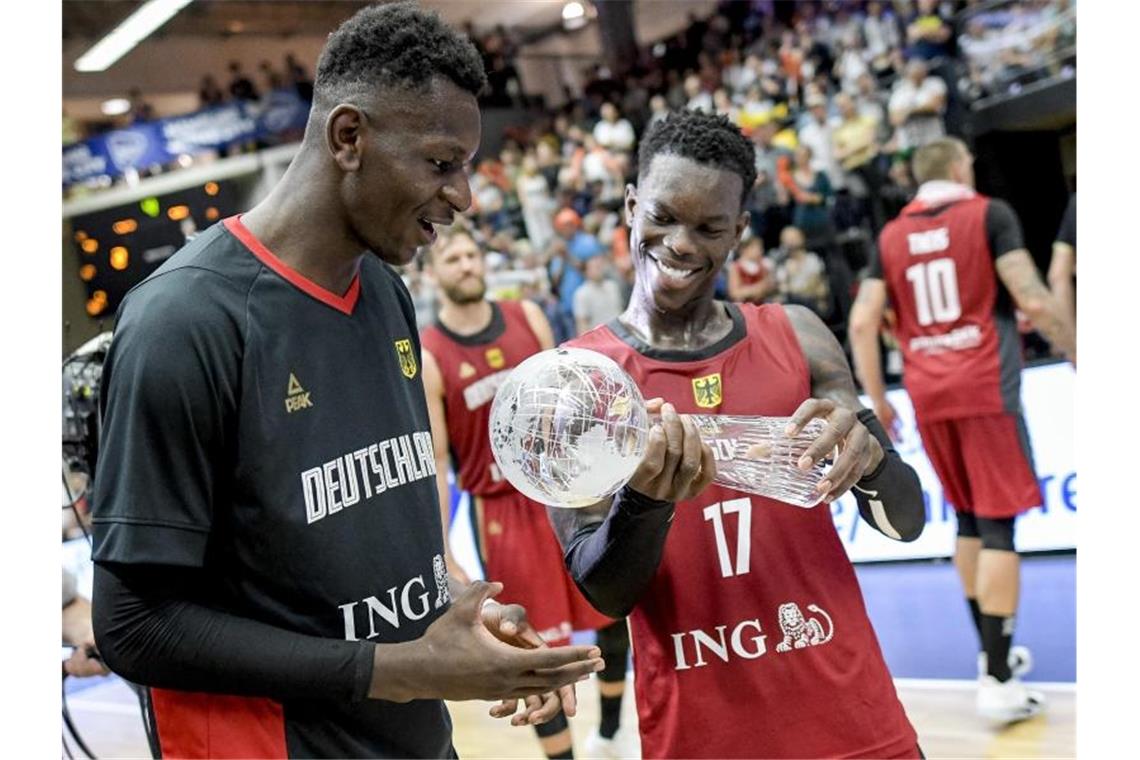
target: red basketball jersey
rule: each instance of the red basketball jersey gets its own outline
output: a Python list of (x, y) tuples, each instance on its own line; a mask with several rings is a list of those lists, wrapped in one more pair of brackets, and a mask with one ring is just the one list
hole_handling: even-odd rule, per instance
[[(642, 746), (645, 757), (788, 758), (886, 757), (904, 753), (916, 747), (916, 736), (900, 704), (865, 609), (858, 583), (827, 506), (805, 509), (713, 485), (695, 499), (678, 503), (657, 573), (630, 617)], [(703, 351), (665, 351), (647, 346), (614, 321), (569, 343), (609, 355), (631, 374), (647, 398), (659, 396), (673, 403), (679, 412), (788, 416), (811, 394), (810, 372), (792, 327), (781, 305), (729, 305), (735, 326), (727, 337)]]
[(933, 204), (918, 199), (907, 205), (896, 219), (886, 225), (880, 236), (879, 251), (883, 279), (898, 317), (896, 333), (904, 358), (904, 383), (920, 419), (925, 422), (1014, 411), (1019, 408), (1020, 342), (1011, 308), (998, 309), (1000, 290), (986, 228), (986, 217), (990, 199), (980, 194), (965, 194)]
[(422, 347), (433, 355), (440, 369), (444, 384), (446, 409), (462, 411), (447, 414), (447, 430), (460, 488), (476, 495), (487, 496), (508, 493), (514, 490), (501, 474), (492, 454), (488, 432), (491, 403), (497, 390), (512, 369), (527, 358), (541, 350), (539, 340), (530, 327), (520, 301), (491, 302), (493, 319), (485, 330), (470, 336), (457, 335), (442, 325), (429, 326), (421, 331)]

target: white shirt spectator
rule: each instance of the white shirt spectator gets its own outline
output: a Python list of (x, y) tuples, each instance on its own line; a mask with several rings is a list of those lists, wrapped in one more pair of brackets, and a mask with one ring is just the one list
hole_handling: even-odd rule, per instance
[(878, 17), (868, 15), (863, 23), (863, 33), (867, 48), (871, 55), (875, 58), (885, 55), (892, 49), (901, 46), (901, 36), (893, 17), (885, 14)]
[(840, 56), (835, 68), (840, 77), (842, 90), (855, 92), (858, 88), (857, 82), (861, 75), (869, 72), (869, 68), (864, 58), (864, 50), (848, 47)]
[(633, 127), (628, 120), (621, 118), (612, 123), (601, 119), (594, 127), (593, 134), (598, 143), (607, 149), (627, 152), (632, 150), (636, 139)]
[[(947, 91), (946, 85), (941, 78), (928, 74), (918, 86), (906, 77), (900, 77), (891, 95), (888, 107), (891, 114), (901, 111), (911, 111), (928, 106), (935, 98), (945, 98)], [(898, 127), (899, 147), (903, 149), (920, 147), (945, 135), (945, 131), (942, 114), (946, 108), (944, 103), (938, 114), (914, 114)]]
[(707, 92), (702, 91), (690, 99), (685, 107), (690, 110), (702, 111), (711, 114), (715, 113), (715, 107), (712, 96)]
[(622, 300), (620, 290), (616, 282), (610, 279), (605, 279), (600, 282), (586, 280), (575, 292), (573, 299), (573, 314), (580, 333), (608, 322), (622, 313)]
[(834, 189), (839, 189), (845, 187), (845, 174), (833, 156), (833, 147), (832, 134), (839, 121), (835, 117), (829, 118), (822, 125), (813, 117), (798, 131), (798, 141), (812, 150), (811, 166), (814, 170), (825, 172)]

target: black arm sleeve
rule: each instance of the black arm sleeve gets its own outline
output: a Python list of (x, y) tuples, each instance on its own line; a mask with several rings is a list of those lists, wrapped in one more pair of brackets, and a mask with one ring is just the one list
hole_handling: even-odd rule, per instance
[(657, 570), (674, 510), (674, 503), (653, 500), (629, 488), (622, 488), (605, 520), (579, 529), (568, 542), (565, 553), (566, 566), (582, 593), (597, 610), (614, 618), (624, 618), (631, 611)]
[(1021, 226), (1015, 212), (1008, 203), (1000, 199), (993, 198), (989, 201), (986, 211), (985, 222), (987, 239), (989, 243), (992, 257), (996, 259), (1008, 252), (1025, 247)]
[(852, 490), (864, 521), (888, 537), (906, 542), (914, 541), (922, 534), (926, 520), (926, 508), (920, 481), (915, 471), (902, 460), (879, 421), (872, 411), (864, 409), (857, 413), (858, 419), (879, 442), (885, 455), (874, 470), (856, 483)]
[(109, 668), (127, 680), (143, 685), (182, 690), (287, 699), (293, 698), (359, 701), (366, 697), (370, 686), (375, 645), (370, 642), (354, 642), (303, 635), (222, 612), (193, 601), (203, 571), (170, 566), (134, 565), (100, 562), (95, 565), (93, 612), (93, 625), (99, 652)]

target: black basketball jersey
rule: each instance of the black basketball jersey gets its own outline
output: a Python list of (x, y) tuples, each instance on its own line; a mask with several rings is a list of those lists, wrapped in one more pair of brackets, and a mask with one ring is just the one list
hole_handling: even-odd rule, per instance
[[(96, 480), (95, 561), (203, 567), (210, 606), (303, 634), (381, 644), (416, 640), (449, 604), (429, 421), (420, 375), (420, 348), (411, 298), (398, 275), (375, 257), (366, 256), (348, 292), (338, 297), (299, 275), (266, 249), (235, 217), (204, 231), (128, 294), (122, 306), (103, 376), (104, 446)], [(342, 757), (452, 757), (450, 718), (441, 700), (419, 700), (404, 704), (365, 699), (351, 703), (296, 700), (258, 710), (234, 709), (235, 699), (156, 690), (155, 709), (226, 712), (235, 720), (258, 725), (228, 727), (236, 735), (273, 737), (264, 747), (239, 746), (243, 754)], [(192, 732), (194, 721), (171, 715), (165, 725)]]

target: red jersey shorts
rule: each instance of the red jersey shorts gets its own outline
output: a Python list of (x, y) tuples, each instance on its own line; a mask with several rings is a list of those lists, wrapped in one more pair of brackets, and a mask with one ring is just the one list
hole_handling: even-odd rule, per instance
[(480, 552), (486, 579), (503, 583), (504, 589), (496, 599), (503, 603), (518, 603), (525, 607), (531, 624), (550, 645), (568, 644), (573, 630), (594, 630), (608, 626), (616, 621), (595, 610), (583, 596), (565, 568), (562, 549), (555, 535), (544, 506), (515, 492), (500, 496), (474, 497), (475, 515)]
[(1005, 413), (917, 424), (928, 457), (940, 481), (947, 499), (958, 512), (972, 513), (978, 517), (994, 519), (1011, 518), (1043, 503), (1033, 466), (1027, 433), (1022, 415)]

